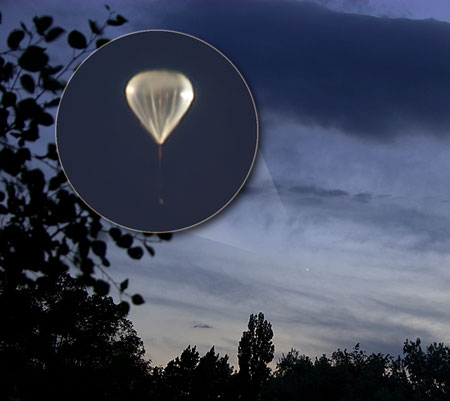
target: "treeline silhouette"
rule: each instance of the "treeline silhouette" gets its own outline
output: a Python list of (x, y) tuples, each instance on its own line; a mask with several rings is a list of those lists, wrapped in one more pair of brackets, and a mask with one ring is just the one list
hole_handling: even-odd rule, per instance
[(154, 367), (145, 357), (144, 347), (125, 311), (109, 297), (88, 292), (81, 281), (63, 273), (58, 280), (48, 279), (35, 287), (9, 288), (1, 281), (0, 294), (0, 311), (2, 318), (2, 329), (0, 333), (0, 399), (11, 400), (165, 400), (170, 401), (193, 400), (264, 400), (269, 401), (318, 400), (450, 400), (450, 348), (442, 344), (432, 344), (423, 350), (420, 340), (404, 342), (403, 356), (365, 353), (357, 344), (353, 350), (336, 350), (329, 358), (325, 355), (313, 359), (293, 349), (280, 358), (273, 372), (268, 368), (274, 357), (273, 333), (271, 324), (265, 320), (263, 313), (251, 316), (238, 345), (238, 368), (231, 367), (227, 355), (220, 356), (213, 347), (204, 355), (200, 355), (195, 346), (189, 346), (176, 358), (163, 367)]

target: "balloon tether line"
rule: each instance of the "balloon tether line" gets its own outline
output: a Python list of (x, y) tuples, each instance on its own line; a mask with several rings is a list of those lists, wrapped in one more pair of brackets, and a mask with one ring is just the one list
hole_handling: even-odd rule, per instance
[(158, 159), (159, 179), (159, 202), (161, 206), (164, 205), (164, 199), (162, 193), (163, 184), (162, 175), (162, 144), (158, 144)]
[(158, 144), (158, 156), (159, 168), (161, 168), (162, 152), (162, 144)]

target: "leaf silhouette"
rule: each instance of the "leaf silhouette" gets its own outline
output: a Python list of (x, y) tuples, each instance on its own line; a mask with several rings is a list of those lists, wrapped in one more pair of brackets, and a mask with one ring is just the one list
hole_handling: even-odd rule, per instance
[(7, 41), (9, 48), (14, 50), (18, 48), (20, 43), (23, 39), (25, 35), (24, 31), (20, 30), (13, 30), (9, 35)]
[(86, 48), (87, 44), (87, 42), (85, 36), (80, 32), (76, 30), (72, 30), (69, 34), (67, 40), (69, 45), (73, 48), (78, 49), (82, 49)]

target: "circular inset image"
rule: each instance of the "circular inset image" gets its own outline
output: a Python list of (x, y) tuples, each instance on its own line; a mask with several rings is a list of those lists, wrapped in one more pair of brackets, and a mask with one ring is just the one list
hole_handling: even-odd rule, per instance
[(60, 161), (70, 183), (86, 204), (106, 219), (130, 229), (149, 232), (171, 232), (192, 227), (210, 218), (231, 202), (246, 181), (254, 162), (258, 141), (258, 126), (256, 109), (248, 86), (235, 66), (218, 50), (201, 40), (186, 34), (170, 31), (153, 30), (133, 33), (114, 40), (96, 51), (82, 63), (71, 78), (63, 94), (57, 116), (56, 139)]

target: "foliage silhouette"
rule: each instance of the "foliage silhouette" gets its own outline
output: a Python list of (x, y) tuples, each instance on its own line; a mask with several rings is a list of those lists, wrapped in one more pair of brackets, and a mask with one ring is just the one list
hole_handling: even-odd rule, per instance
[[(110, 298), (88, 293), (83, 283), (67, 274), (61, 274), (57, 281), (46, 276), (35, 288), (27, 286), (12, 291), (7, 287), (0, 287), (0, 312), (3, 318), (3, 328), (0, 332), (0, 399), (17, 398), (24, 400), (56, 399), (137, 400), (194, 401), (224, 400), (228, 401), (247, 400), (283, 401), (298, 400), (329, 401), (392, 400), (449, 401), (450, 371), (450, 348), (442, 344), (432, 344), (422, 351), (420, 340), (405, 342), (403, 350), (404, 356), (396, 358), (381, 353), (367, 355), (357, 344), (351, 352), (337, 349), (330, 357), (324, 355), (313, 360), (293, 349), (279, 360), (275, 371), (272, 375), (266, 363), (273, 356), (272, 329), (262, 314), (250, 316), (248, 330), (244, 332), (239, 345), (240, 367), (253, 366), (236, 372), (229, 364), (227, 355), (221, 357), (213, 347), (201, 358), (195, 346), (189, 346), (165, 367), (151, 367), (150, 362), (145, 360), (143, 345), (126, 316), (126, 312)], [(252, 338), (260, 338), (256, 349), (265, 350), (266, 358), (250, 347), (249, 332)], [(243, 364), (242, 355), (249, 355), (254, 363)], [(264, 381), (261, 382), (260, 372), (264, 372)]]
[[(75, 195), (59, 165), (56, 147), (53, 141), (40, 138), (43, 132), (42, 127), (51, 127), (54, 123), (54, 113), (67, 77), (90, 51), (109, 41), (104, 35), (108, 26), (119, 26), (127, 21), (124, 17), (113, 12), (107, 7), (107, 16), (103, 24), (89, 19), (90, 34), (86, 35), (76, 29), (66, 33), (66, 29), (55, 25), (52, 16), (35, 17), (31, 26), (21, 22), (19, 28), (13, 30), (6, 39), (8, 49), (0, 53), (0, 88), (1, 96), (0, 119), (0, 170), (1, 174), (0, 195), (0, 280), (12, 288), (20, 286), (39, 286), (42, 276), (56, 279), (71, 268), (76, 267), (84, 283), (100, 295), (108, 294), (112, 283), (121, 296), (126, 293), (126, 287), (114, 282), (106, 271), (109, 266), (108, 249), (111, 243), (125, 250), (130, 258), (138, 260), (144, 256), (144, 249), (152, 257), (155, 252), (151, 243), (170, 239), (170, 234), (150, 235), (131, 233), (114, 226), (102, 219), (90, 209)], [(65, 35), (72, 56), (65, 65), (54, 65), (51, 61), (51, 52), (62, 52), (63, 44), (55, 42)], [(131, 301), (137, 305), (145, 302), (139, 294), (130, 295)], [(128, 309), (128, 302), (124, 299), (122, 307)], [(38, 150), (47, 145), (46, 154)], [(99, 271), (104, 278), (98, 278)]]
[(180, 356), (169, 362), (165, 368), (154, 368), (152, 372), (154, 390), (153, 395), (155, 400), (162, 399), (166, 401), (199, 401), (222, 400), (232, 400), (232, 387), (231, 389), (233, 369), (229, 366), (228, 355), (221, 357), (215, 351), (213, 346), (204, 356), (200, 357), (196, 347), (188, 346)]
[(3, 321), (3, 328), (0, 333), (0, 372), (3, 384), (0, 388), (0, 398), (20, 396), (20, 399), (33, 400), (79, 399), (118, 400), (137, 395), (139, 384), (149, 381), (149, 362), (144, 359), (144, 346), (130, 322), (126, 317), (127, 313), (109, 297), (102, 297), (96, 294), (89, 295), (82, 283), (66, 274), (61, 274), (57, 281), (46, 279), (34, 288), (26, 287), (10, 291), (1, 287), (0, 300), (0, 311)]
[(265, 320), (264, 315), (261, 311), (258, 315), (250, 315), (248, 326), (248, 330), (244, 332), (240, 341), (238, 349), (239, 372), (238, 376), (242, 399), (249, 400), (256, 400), (260, 394), (265, 381), (269, 378), (271, 370), (268, 365), (272, 360), (274, 356), (273, 333), (270, 323)]
[(435, 343), (427, 347), (427, 352), (422, 352), (419, 338), (416, 342), (406, 341), (403, 350), (404, 357), (394, 358), (390, 355), (376, 354), (367, 355), (357, 344), (351, 352), (338, 350), (329, 358), (324, 355), (313, 362), (310, 358), (304, 355), (300, 355), (298, 351), (292, 350), (278, 361), (276, 373), (271, 378), (264, 390), (263, 399), (272, 401), (311, 400), (345, 400), (354, 401), (361, 400), (398, 401), (409, 400), (434, 401), (450, 399), (449, 387), (450, 383), (450, 365), (449, 356), (450, 348), (440, 344)]

